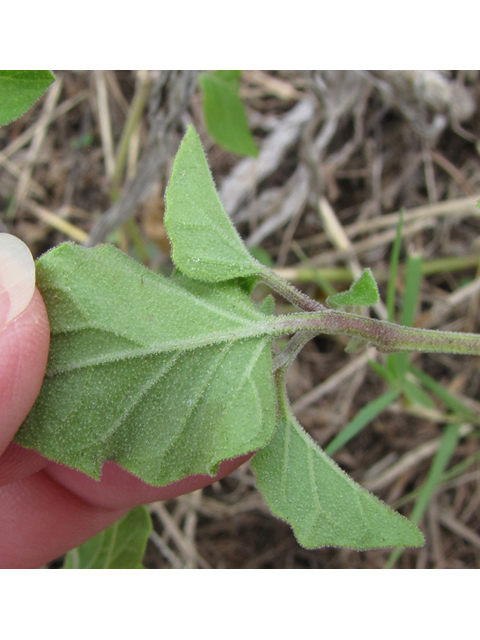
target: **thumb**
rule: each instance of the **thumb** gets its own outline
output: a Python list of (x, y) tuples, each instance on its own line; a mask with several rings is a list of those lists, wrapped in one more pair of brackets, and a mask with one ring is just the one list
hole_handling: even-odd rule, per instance
[(27, 246), (16, 237), (8, 234), (0, 234), (0, 423), (0, 453), (4, 451), (31, 408), (40, 390), (45, 372), (49, 346), (49, 329), (47, 313), (40, 294), (35, 288), (35, 268), (33, 259)]

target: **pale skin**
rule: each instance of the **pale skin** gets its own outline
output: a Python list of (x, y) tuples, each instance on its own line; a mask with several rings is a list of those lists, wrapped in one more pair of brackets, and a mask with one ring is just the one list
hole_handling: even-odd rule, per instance
[(84, 542), (110, 525), (137, 505), (174, 498), (206, 486), (229, 474), (249, 458), (251, 454), (223, 462), (215, 478), (197, 475), (186, 478), (165, 487), (154, 487), (146, 484), (111, 462), (104, 465), (102, 479), (98, 482), (79, 472), (48, 460), (37, 453), (12, 443), (13, 437), (31, 408), (40, 390), (46, 367), (49, 345), (49, 329), (47, 312), (40, 294), (37, 289), (28, 307), (0, 332), (0, 538), (0, 568), (38, 568)]

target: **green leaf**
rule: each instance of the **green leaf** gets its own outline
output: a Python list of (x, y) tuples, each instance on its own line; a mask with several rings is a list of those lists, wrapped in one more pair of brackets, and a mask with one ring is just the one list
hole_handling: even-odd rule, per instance
[(141, 563), (144, 556), (147, 542), (152, 529), (152, 522), (149, 514), (144, 506), (132, 509), (129, 513), (102, 532), (89, 540), (82, 545), (68, 552), (65, 558), (63, 569), (132, 569), (143, 568)]
[(40, 71), (18, 70), (8, 71), (0, 70), (0, 127), (14, 120), (19, 117), (29, 109), (45, 92), (50, 84), (55, 81), (55, 77), (51, 71)]
[(218, 71), (214, 73), (203, 73), (198, 76), (203, 96), (203, 108), (205, 120), (209, 134), (219, 145), (236, 154), (257, 157), (258, 149), (249, 128), (246, 111), (239, 94), (239, 71)]
[(274, 298), (270, 293), (262, 302), (259, 307), (259, 311), (260, 311), (266, 315), (270, 315), (273, 316), (275, 312), (275, 300)]
[(425, 540), (417, 527), (357, 484), (330, 458), (319, 448), (298, 423), (288, 406), (288, 402), (283, 389), (280, 401), (280, 415), (274, 437), (270, 443), (255, 455), (251, 464), (257, 476), (257, 483), (273, 513), (290, 524), (299, 543), (306, 548), (315, 548), (327, 546), (342, 546), (360, 550), (382, 547), (401, 546), (422, 546)]
[(112, 460), (152, 485), (164, 485), (191, 474), (201, 473), (214, 475), (220, 462), (264, 446), (272, 436), (275, 426), (275, 394), (272, 375), (271, 328), (275, 320), (259, 311), (238, 282), (231, 282), (214, 285), (191, 280), (180, 272), (168, 280), (146, 269), (109, 244), (90, 250), (67, 242), (46, 254), (37, 261), (37, 282), (47, 307), (51, 325), (51, 346), (46, 377), (39, 398), (15, 438), (18, 444), (38, 451), (48, 457), (99, 479), (103, 462)]
[(219, 199), (198, 134), (193, 127), (189, 126), (175, 159), (170, 180), (166, 194), (165, 226), (172, 244), (172, 260), (188, 277), (213, 282), (218, 282), (240, 277), (256, 275), (264, 269), (249, 253), (226, 213)]
[(333, 308), (338, 308), (342, 306), (370, 306), (376, 304), (379, 300), (379, 296), (378, 287), (372, 272), (370, 269), (365, 269), (362, 274), (352, 285), (348, 291), (336, 294), (328, 297), (326, 302)]

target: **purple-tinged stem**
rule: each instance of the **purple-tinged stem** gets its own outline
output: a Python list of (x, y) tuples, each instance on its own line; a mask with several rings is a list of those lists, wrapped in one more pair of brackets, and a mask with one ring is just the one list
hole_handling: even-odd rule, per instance
[(280, 316), (274, 320), (276, 332), (290, 333), (308, 331), (317, 334), (341, 334), (359, 337), (376, 346), (378, 350), (386, 353), (401, 352), (436, 352), (462, 354), (480, 355), (480, 335), (467, 333), (440, 331), (406, 327), (383, 321), (334, 310), (326, 310), (305, 314), (300, 313)]

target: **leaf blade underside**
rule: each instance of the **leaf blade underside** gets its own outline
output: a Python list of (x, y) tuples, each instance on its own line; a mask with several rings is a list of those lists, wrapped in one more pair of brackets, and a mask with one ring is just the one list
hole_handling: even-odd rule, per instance
[(189, 126), (175, 159), (169, 184), (166, 193), (165, 226), (172, 244), (172, 260), (189, 277), (210, 282), (218, 282), (240, 277), (247, 277), (261, 273), (264, 267), (253, 258), (246, 248), (224, 209), (215, 187), (199, 137), (194, 128)]
[(278, 392), (284, 395), (280, 402), (281, 413), (274, 436), (270, 442), (253, 457), (252, 466), (257, 478), (257, 486), (261, 490), (272, 513), (290, 524), (299, 543), (306, 548), (310, 549), (328, 546), (346, 547), (358, 550), (396, 546), (423, 546), (424, 540), (419, 529), (408, 520), (390, 508), (355, 482), (329, 457), (321, 450), (299, 424), (289, 409), (284, 390)]
[(52, 339), (46, 378), (40, 396), (15, 438), (18, 444), (38, 451), (47, 457), (80, 470), (98, 479), (104, 462), (111, 459), (150, 484), (164, 485), (196, 472), (214, 475), (220, 461), (260, 448), (271, 438), (274, 429), (275, 395), (271, 370), (271, 337), (268, 333), (268, 318), (256, 309), (246, 293), (234, 282), (215, 285), (192, 281), (183, 275), (168, 280), (149, 271), (111, 246), (87, 249), (71, 244), (64, 244), (43, 256), (37, 263), (38, 284), (49, 311)]

